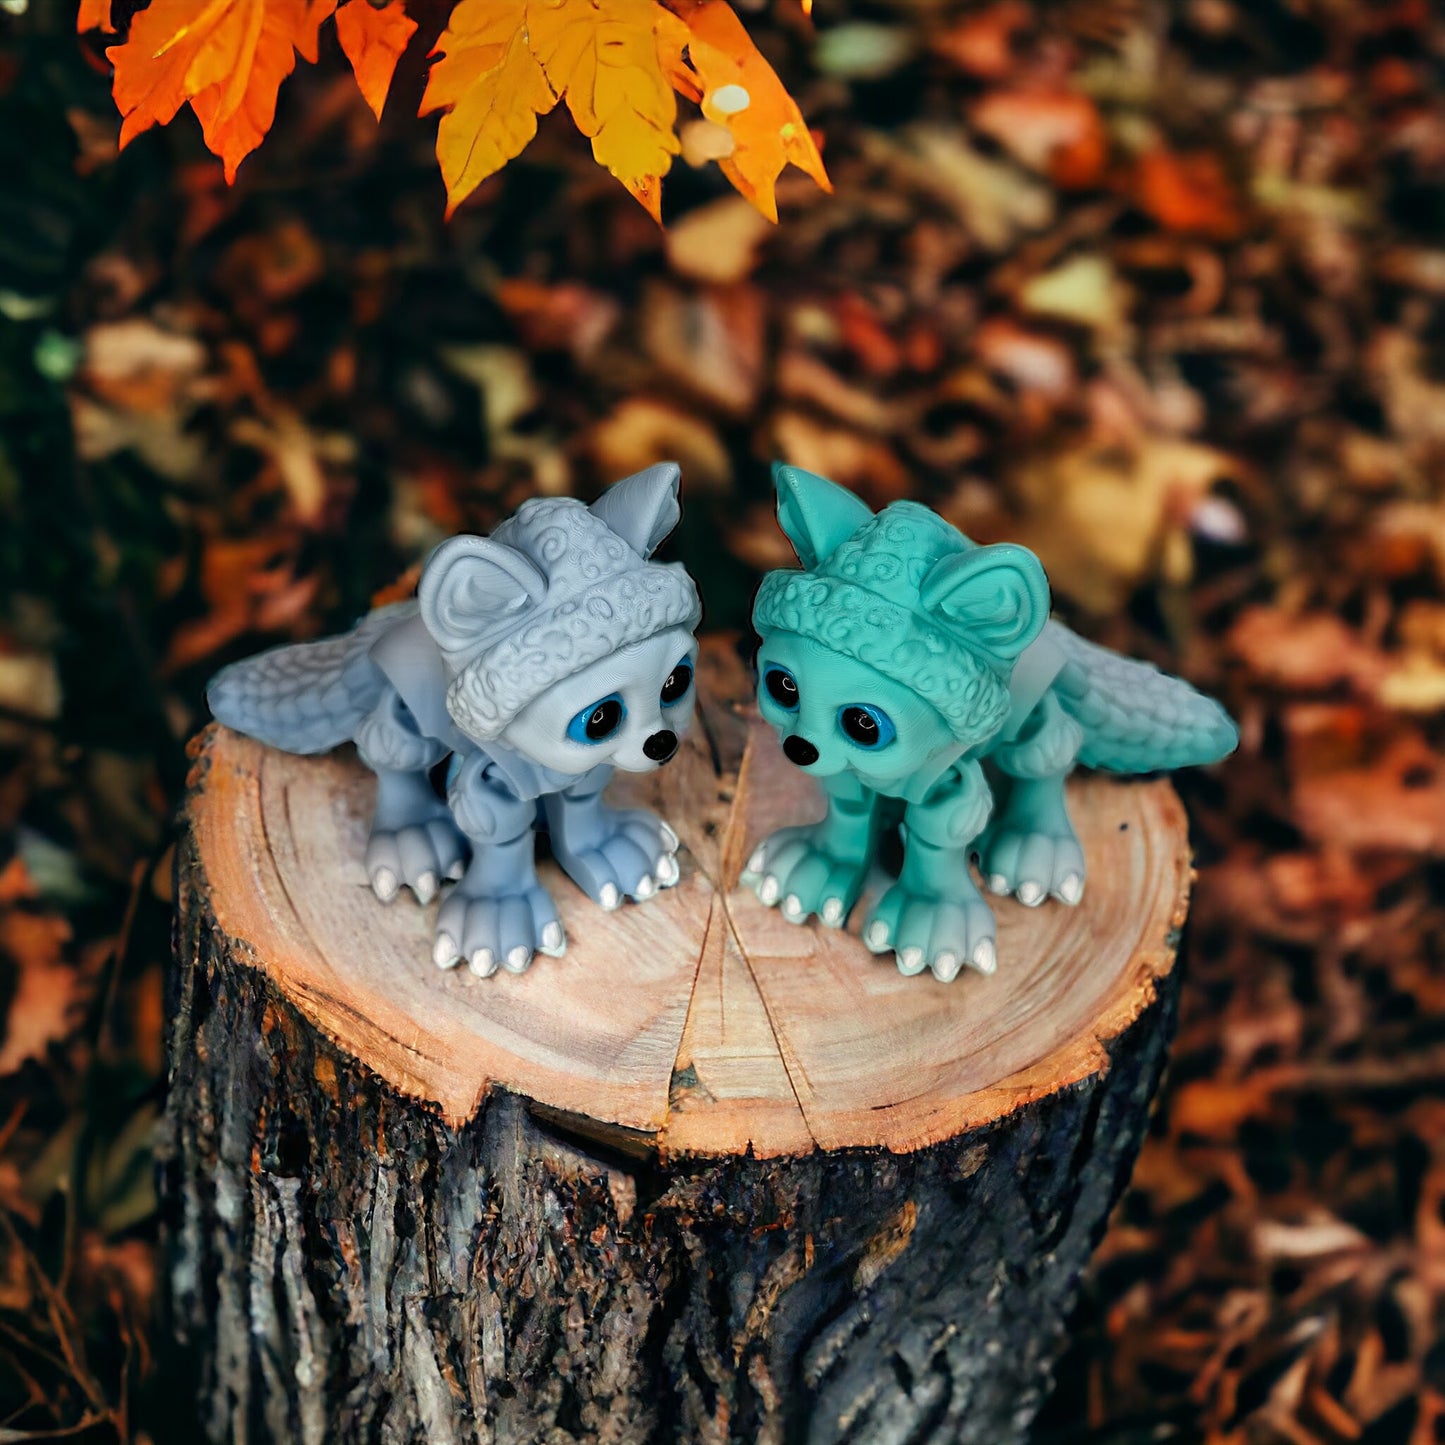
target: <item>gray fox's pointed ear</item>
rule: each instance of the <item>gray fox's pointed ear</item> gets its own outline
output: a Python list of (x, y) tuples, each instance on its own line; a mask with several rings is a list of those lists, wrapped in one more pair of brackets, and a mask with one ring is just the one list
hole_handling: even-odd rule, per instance
[(924, 576), (919, 595), (926, 609), (946, 620), (968, 648), (997, 663), (1011, 663), (1038, 635), (1048, 618), (1051, 591), (1041, 564), (1032, 552), (1019, 545), (1004, 543), (947, 555), (935, 563)]
[(418, 588), (420, 611), (427, 629), (445, 653), (455, 661), (468, 658), (509, 619), (542, 599), (547, 589), (546, 579), (528, 559), (512, 548), (483, 537), (464, 535), (447, 540), (433, 551), (423, 569)]
[(675, 527), (680, 517), (679, 495), (680, 467), (673, 461), (653, 465), (610, 486), (589, 509), (643, 557), (648, 557)]
[(779, 522), (805, 569), (813, 570), (833, 553), (837, 547), (873, 516), (871, 509), (853, 493), (835, 483), (799, 467), (775, 462), (772, 471), (776, 493)]

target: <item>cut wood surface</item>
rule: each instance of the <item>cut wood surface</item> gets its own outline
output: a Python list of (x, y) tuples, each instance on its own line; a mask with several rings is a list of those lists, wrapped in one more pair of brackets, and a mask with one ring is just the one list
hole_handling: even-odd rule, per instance
[(561, 911), (569, 942), (563, 959), (539, 957), (525, 974), (476, 979), (464, 967), (444, 973), (429, 960), (436, 903), (423, 910), (407, 894), (384, 906), (369, 892), (362, 862), (373, 794), (372, 776), (348, 752), (321, 758), (289, 757), (217, 727), (198, 742), (190, 819), (199, 874), (216, 927), (316, 1028), (404, 1094), (436, 1104), (448, 1125), (464, 1124), (497, 1089), (521, 1095), (584, 1135), (660, 1154), (773, 1157), (859, 1146), (909, 1152), (962, 1134), (1101, 1069), (1107, 1046), (1141, 1015), (1173, 962), (1174, 942), (1186, 911), (1190, 874), (1184, 813), (1168, 783), (1075, 779), (1069, 797), (1090, 870), (1081, 906), (996, 900), (999, 968), (992, 978), (966, 972), (953, 983), (899, 975), (891, 955), (872, 956), (857, 939), (867, 900), (855, 909), (847, 932), (790, 924), (737, 883), (743, 859), (771, 829), (822, 815), (814, 784), (783, 758), (772, 730), (752, 710), (750, 682), (731, 642), (713, 639), (701, 655), (698, 721), (673, 763), (651, 776), (618, 775), (608, 797), (659, 811), (682, 837), (680, 886), (607, 915), (547, 862), (541, 872)]

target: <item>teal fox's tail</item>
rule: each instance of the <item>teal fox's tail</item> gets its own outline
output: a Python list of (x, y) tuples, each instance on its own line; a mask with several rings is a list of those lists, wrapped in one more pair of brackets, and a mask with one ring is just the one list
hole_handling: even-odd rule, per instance
[(1091, 767), (1126, 773), (1163, 771), (1215, 762), (1231, 753), (1238, 743), (1238, 729), (1221, 705), (1178, 678), (1163, 673), (1150, 664), (1128, 659), (1087, 641), (1052, 621), (1047, 627), (1067, 658), (1052, 687), (1063, 709), (1081, 725), (1085, 736), (1078, 760)]

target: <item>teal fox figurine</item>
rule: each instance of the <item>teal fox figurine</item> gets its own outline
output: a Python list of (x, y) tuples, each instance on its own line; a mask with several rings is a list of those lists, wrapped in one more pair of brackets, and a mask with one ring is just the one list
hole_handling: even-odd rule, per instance
[(1064, 782), (1077, 763), (1121, 773), (1146, 773), (1214, 762), (1234, 750), (1238, 730), (1220, 705), (1174, 677), (1096, 646), (1049, 618), (1050, 589), (1038, 557), (1018, 544), (977, 545), (921, 504), (900, 500), (876, 514), (850, 491), (802, 469), (779, 464), (774, 469), (779, 520), (803, 567), (766, 575), (754, 607), (760, 713), (779, 733), (786, 758), (817, 780), (827, 798), (827, 815), (817, 824), (780, 829), (755, 849), (742, 876), (764, 902), (797, 924), (816, 914), (825, 926), (842, 927), (860, 895), (883, 829), (902, 824), (903, 869), (863, 922), (863, 941), (874, 952), (894, 951), (900, 972), (953, 980), (966, 964), (986, 975), (996, 970), (996, 924), (991, 909), (969, 873), (975, 857), (990, 891), (1035, 907), (1051, 896), (1072, 906), (1082, 899), (1087, 866), (1066, 806)]

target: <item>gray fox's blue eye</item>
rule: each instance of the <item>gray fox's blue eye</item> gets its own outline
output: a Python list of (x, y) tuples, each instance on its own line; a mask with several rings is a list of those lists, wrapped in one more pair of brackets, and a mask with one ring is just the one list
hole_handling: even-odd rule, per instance
[(787, 669), (774, 665), (767, 668), (764, 674), (764, 684), (771, 699), (779, 706), (788, 711), (796, 710), (799, 705), (799, 690), (795, 679)]
[(692, 683), (693, 671), (691, 664), (685, 660), (678, 663), (664, 682), (660, 691), (660, 699), (662, 706), (667, 707), (674, 705), (685, 697)]
[(838, 711), (838, 725), (847, 738), (858, 746), (871, 749), (882, 748), (896, 738), (896, 729), (886, 713), (870, 704), (846, 705)]
[(576, 714), (567, 727), (567, 736), (575, 742), (590, 744), (600, 743), (613, 735), (621, 725), (626, 715), (626, 710), (621, 698), (615, 693), (590, 705)]

